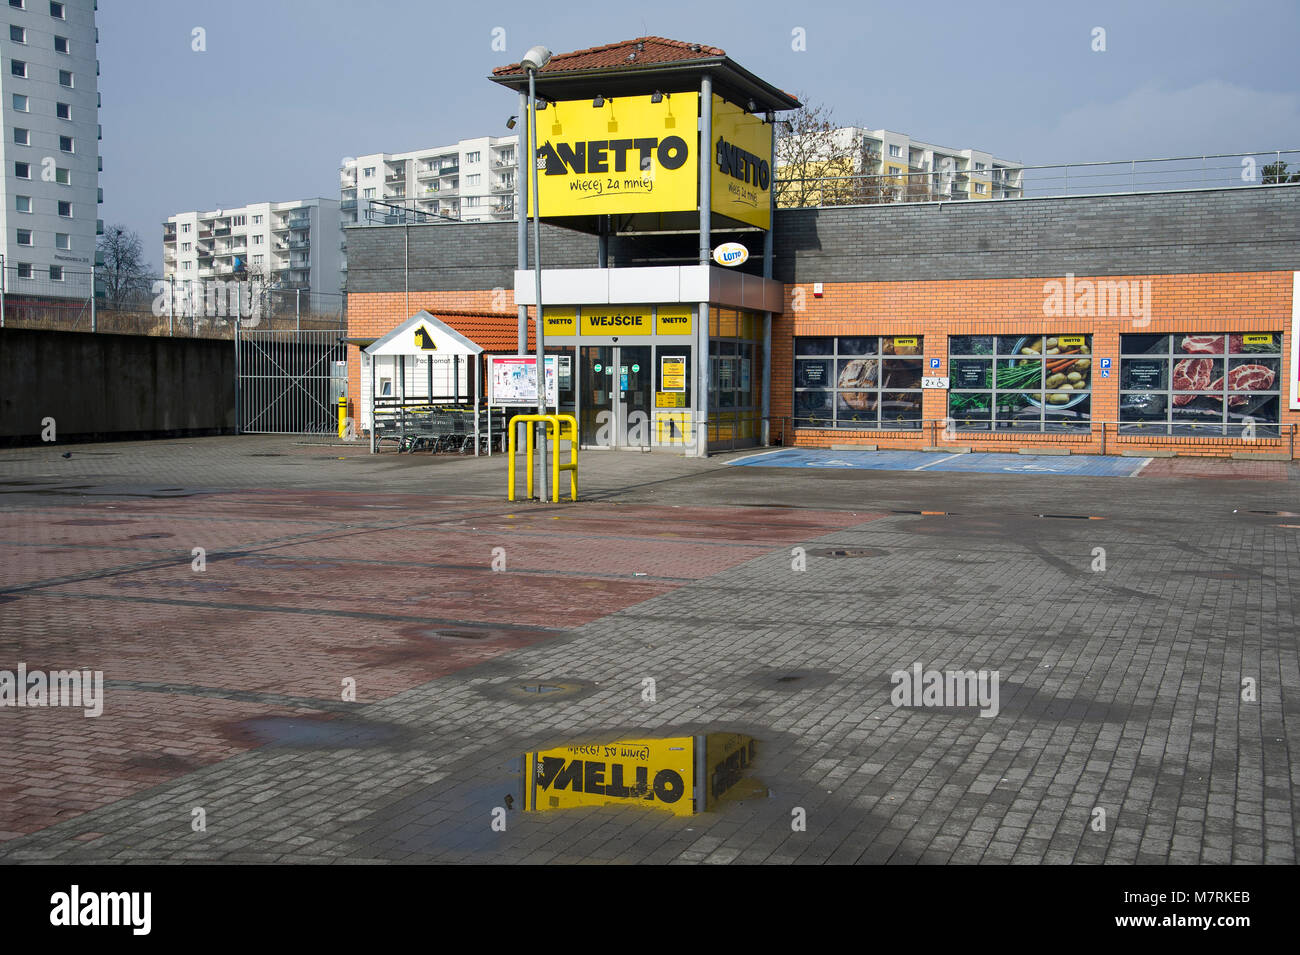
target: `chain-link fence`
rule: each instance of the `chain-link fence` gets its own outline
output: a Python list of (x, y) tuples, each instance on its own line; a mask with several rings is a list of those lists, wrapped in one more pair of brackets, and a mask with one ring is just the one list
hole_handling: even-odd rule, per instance
[[(222, 279), (137, 278), (116, 288), (91, 271), (52, 268), (47, 271), (24, 265), (6, 265), (0, 272), (0, 326), (72, 331), (182, 337), (233, 338), (237, 323), (241, 330), (338, 330), (346, 327), (346, 299), (343, 294), (278, 286), (255, 279), (240, 279), (232, 275)], [(91, 296), (92, 280), (99, 294)]]

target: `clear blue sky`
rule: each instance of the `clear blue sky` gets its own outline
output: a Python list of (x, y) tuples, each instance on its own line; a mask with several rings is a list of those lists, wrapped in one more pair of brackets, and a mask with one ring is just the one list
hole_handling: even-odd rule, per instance
[[(562, 52), (647, 34), (720, 46), (737, 62), (775, 84), (831, 108), (841, 123), (893, 129), (939, 145), (983, 148), (1002, 157), (1037, 163), (1247, 151), (1300, 146), (1300, 5), (1293, 2), (1124, 0), (1117, 2), (810, 2), (669, 0), (638, 5), (555, 2), (440, 3), (427, 0), (225, 0), (101, 0), (99, 6), (104, 219), (139, 231), (154, 269), (161, 262), (161, 221), (174, 212), (320, 195), (338, 198), (337, 168), (344, 156), (412, 149), (479, 135), (501, 135), (515, 97), (485, 79), (493, 66), (515, 61), (534, 42)], [(1106, 52), (1091, 50), (1094, 27), (1106, 29)], [(193, 28), (206, 30), (206, 51), (192, 51)], [(805, 30), (807, 51), (792, 50), (793, 29)], [(496, 27), (505, 29), (506, 52), (491, 48)]]

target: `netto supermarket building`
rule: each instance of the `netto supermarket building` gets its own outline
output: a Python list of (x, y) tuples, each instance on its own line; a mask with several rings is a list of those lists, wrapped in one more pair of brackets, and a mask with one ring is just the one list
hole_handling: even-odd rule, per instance
[[(1300, 253), (1300, 185), (1277, 185), (1065, 197), (780, 209), (772, 203), (772, 121), (797, 101), (732, 62), (721, 49), (650, 37), (554, 57), (536, 77), (540, 110), (543, 298), (547, 353), (562, 357), (559, 410), (577, 415), (586, 445), (643, 446), (694, 454), (758, 444), (1220, 455), (1293, 457), (1300, 416), (1296, 347)], [(375, 340), (423, 309), (496, 354), (532, 349), (533, 279), (521, 222), (415, 223), (349, 232), (348, 336), (354, 344)], [(356, 346), (349, 348), (349, 410), (359, 414), (372, 377)], [(749, 261), (732, 269), (712, 264), (710, 251), (729, 241), (745, 245)], [(493, 80), (517, 92), (528, 82), (517, 65), (494, 70)], [(417, 383), (423, 376), (412, 357), (401, 378)], [(516, 202), (531, 209), (521, 174)], [(526, 341), (518, 334), (520, 312), (529, 314)]]

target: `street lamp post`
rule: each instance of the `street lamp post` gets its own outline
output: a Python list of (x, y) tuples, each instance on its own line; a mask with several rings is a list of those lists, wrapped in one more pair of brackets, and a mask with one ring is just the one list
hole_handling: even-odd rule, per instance
[[(537, 45), (527, 51), (520, 63), (528, 73), (529, 85), (530, 159), (532, 186), (534, 237), (535, 313), (537, 408), (538, 415), (546, 414), (546, 390), (544, 356), (544, 329), (542, 295), (540, 230), (540, 199), (538, 191), (537, 159), (538, 155), (537, 112), (535, 85), (536, 72), (546, 65), (552, 54), (545, 46)], [(539, 433), (540, 499), (545, 502), (548, 498), (548, 483), (546, 433), (545, 423), (538, 422)], [(556, 453), (559, 453), (558, 427)]]

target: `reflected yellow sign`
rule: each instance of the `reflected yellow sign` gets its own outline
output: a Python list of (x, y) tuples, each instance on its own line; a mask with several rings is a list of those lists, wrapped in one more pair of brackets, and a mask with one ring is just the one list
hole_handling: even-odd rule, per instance
[(601, 744), (562, 747), (525, 754), (525, 803), (528, 810), (542, 810), (614, 804), (641, 805), (661, 809), (679, 815), (691, 815), (694, 808), (694, 741), (691, 737), (651, 740), (632, 740)]
[[(649, 96), (617, 96), (604, 99), (602, 106), (594, 107), (592, 98), (552, 103), (537, 115), (539, 149), (539, 187), (542, 217), (694, 210), (698, 203), (698, 93), (675, 92), (654, 104)], [(530, 192), (529, 215), (534, 206)]]

